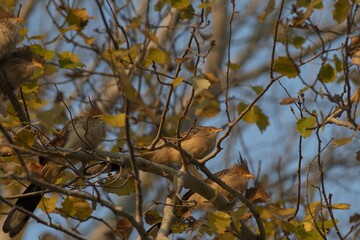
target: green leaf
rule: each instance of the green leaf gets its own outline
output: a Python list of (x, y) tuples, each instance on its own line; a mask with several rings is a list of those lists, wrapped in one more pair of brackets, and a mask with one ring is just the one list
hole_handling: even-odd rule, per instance
[(312, 116), (309, 117), (300, 119), (296, 122), (297, 127), (297, 131), (299, 132), (301, 136), (306, 138), (311, 136), (313, 130), (309, 129), (312, 128), (314, 128), (316, 125), (316, 117)]
[(53, 194), (50, 198), (46, 197), (43, 197), (41, 200), (40, 205), (39, 203), (38, 208), (42, 210), (45, 213), (55, 212), (53, 211), (56, 209), (56, 205), (58, 201), (58, 196), (55, 194)]
[(333, 19), (339, 24), (341, 24), (347, 17), (349, 13), (351, 6), (348, 0), (337, 0), (335, 4), (334, 3)]
[(157, 12), (161, 11), (164, 6), (166, 2), (166, 0), (158, 0), (154, 7), (154, 10)]
[(233, 233), (229, 232), (224, 232), (226, 233), (222, 234), (215, 239), (219, 240), (231, 240), (238, 239)]
[(261, 23), (263, 23), (268, 15), (273, 12), (273, 11), (275, 8), (275, 0), (268, 0), (268, 1), (267, 5), (265, 9), (258, 17), (258, 21)]
[(209, 118), (216, 117), (220, 111), (220, 104), (218, 100), (214, 97), (212, 98), (202, 98), (196, 106), (195, 113), (195, 115), (206, 118)]
[(38, 55), (43, 56), (45, 61), (48, 60), (50, 60), (54, 58), (55, 54), (55, 52), (51, 50), (47, 50), (42, 47), (41, 45), (37, 44), (31, 44), (30, 47), (31, 51), (37, 54)]
[(145, 214), (145, 221), (147, 224), (152, 225), (159, 223), (162, 221), (162, 218), (158, 212), (159, 211), (153, 210), (148, 210)]
[(24, 128), (21, 128), (16, 134), (14, 139), (14, 143), (18, 146), (27, 147), (31, 147), (34, 145), (35, 141), (35, 137), (33, 132), (28, 129)]
[(275, 71), (290, 78), (293, 78), (297, 76), (300, 72), (300, 71), (298, 68), (289, 58), (285, 57), (280, 57), (274, 61), (274, 71)]
[(192, 5), (189, 5), (185, 8), (181, 9), (180, 14), (180, 18), (181, 20), (185, 19), (187, 20), (191, 20), (193, 19), (195, 14), (195, 10)]
[(171, 225), (171, 229), (173, 233), (183, 233), (186, 229), (186, 228), (185, 224), (177, 222)]
[(106, 181), (102, 183), (103, 187), (103, 190), (107, 192), (116, 194), (120, 196), (127, 195), (128, 195), (135, 192), (135, 182), (133, 178), (123, 179), (124, 178), (115, 177), (111, 177), (106, 179)]
[(274, 208), (273, 210), (272, 208), (273, 213), (275, 213), (277, 215), (285, 217), (293, 215), (295, 211), (295, 209), (293, 208), (282, 209), (278, 208)]
[(179, 9), (183, 9), (187, 7), (190, 3), (190, 0), (170, 0), (170, 5), (175, 8)]
[(88, 21), (88, 14), (85, 8), (74, 8), (70, 10), (67, 20), (69, 26), (74, 26), (80, 29), (85, 27)]
[(184, 78), (185, 77), (182, 76), (178, 77), (172, 80), (172, 84), (175, 88), (176, 87), (182, 83), (184, 79)]
[(22, 89), (23, 93), (29, 94), (30, 93), (37, 93), (38, 88), (39, 90), (39, 85), (34, 82), (29, 82), (27, 83), (22, 85)]
[(164, 64), (164, 65), (169, 63), (170, 59), (168, 53), (160, 49), (159, 49), (154, 48), (150, 49), (146, 57), (143, 62), (144, 66), (148, 66), (152, 64), (153, 60), (156, 63), (160, 64)]
[(144, 35), (148, 38), (153, 42), (156, 44), (159, 44), (159, 41), (156, 35), (152, 32), (151, 31), (150, 29), (146, 28), (145, 28), (144, 32), (143, 30)]
[(219, 211), (215, 211), (217, 212), (207, 214), (208, 225), (212, 230), (218, 234), (224, 234), (228, 227), (230, 226), (231, 220), (230, 216), (227, 213)]
[(67, 51), (63, 52), (58, 54), (59, 60), (59, 64), (62, 68), (73, 69), (79, 67), (81, 68), (87, 66), (81, 62), (80, 61), (77, 55), (71, 52), (65, 52)]
[(125, 126), (125, 122), (126, 114), (124, 113), (119, 113), (121, 114), (114, 115), (104, 114), (103, 117), (103, 121), (109, 125), (113, 127), (120, 128)]
[(336, 54), (335, 53), (334, 58), (335, 68), (337, 72), (339, 72), (343, 71), (343, 65), (341, 60), (340, 60)]
[[(256, 123), (256, 124), (261, 132), (263, 132), (269, 124), (269, 122), (268, 118), (262, 111), (259, 107), (255, 106), (253, 106), (250, 110), (250, 111), (246, 113), (242, 119), (243, 120), (248, 123), (251, 124)], [(247, 105), (243, 103), (239, 103), (238, 107), (237, 108), (239, 114), (240, 114), (246, 109)]]
[(353, 136), (349, 136), (351, 137), (339, 138), (341, 139), (336, 139), (332, 142), (335, 147), (338, 147), (351, 143), (353, 139)]
[(296, 231), (296, 223), (295, 223), (291, 221), (290, 222), (284, 221), (280, 221), (279, 225), (280, 225), (282, 229), (288, 231), (286, 232), (295, 233)]
[(200, 9), (206, 8), (210, 8), (213, 7), (214, 3), (215, 2), (209, 2), (211, 3), (207, 2), (204, 2), (200, 4), (196, 7)]
[(210, 85), (211, 85), (209, 80), (200, 78), (198, 77), (192, 77), (191, 76), (190, 81), (193, 87), (196, 91), (200, 91), (203, 90), (208, 89)]
[(251, 86), (251, 89), (257, 94), (259, 94), (262, 90), (263, 92), (263, 87), (261, 86)]
[(334, 68), (329, 64), (326, 64), (322, 66), (319, 73), (319, 78), (322, 82), (327, 83), (333, 82), (336, 78), (336, 72)]
[(298, 36), (295, 36), (292, 40), (292, 44), (297, 48), (301, 48), (304, 43), (305, 43), (306, 39), (302, 37)]
[(81, 198), (80, 198), (69, 196), (62, 202), (62, 208), (59, 210), (64, 213), (68, 216), (75, 217), (79, 219), (80, 220), (84, 220), (88, 219), (91, 215), (92, 211), (93, 211), (88, 202)]
[(296, 6), (299, 7), (308, 7), (312, 2), (312, 6), (313, 5), (315, 9), (321, 9), (323, 7), (322, 0), (297, 0), (296, 2)]
[(235, 71), (239, 70), (241, 66), (238, 64), (234, 63), (230, 63), (229, 66), (230, 69), (234, 71)]

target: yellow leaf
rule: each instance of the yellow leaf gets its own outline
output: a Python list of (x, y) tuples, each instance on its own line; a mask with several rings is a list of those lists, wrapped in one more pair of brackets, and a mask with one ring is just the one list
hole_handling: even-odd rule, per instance
[[(256, 124), (261, 132), (265, 130), (269, 124), (269, 122), (268, 118), (259, 107), (255, 106), (253, 106), (244, 116), (242, 120), (250, 124), (256, 123)], [(243, 103), (239, 103), (238, 107), (237, 108), (239, 114), (241, 114), (247, 107), (247, 105)]]
[(208, 221), (208, 225), (212, 230), (218, 234), (224, 234), (227, 229), (230, 225), (231, 221), (231, 217), (227, 213), (219, 211), (217, 211), (213, 213), (208, 213), (207, 216)]
[(172, 84), (175, 88), (176, 87), (182, 83), (184, 79), (184, 78), (185, 77), (182, 76), (178, 77), (172, 80)]
[(168, 64), (168, 63), (170, 60), (168, 53), (160, 49), (159, 49), (154, 48), (150, 49), (147, 56), (144, 60), (144, 65), (147, 66), (151, 65), (153, 61), (159, 64)]
[(34, 137), (34, 133), (28, 129), (24, 128), (17, 132), (14, 139), (16, 141), (14, 141), (16, 145), (24, 147), (31, 147), (33, 146), (35, 141)]
[(292, 216), (290, 215), (294, 214), (295, 210), (294, 208), (281, 209), (277, 208), (272, 210), (274, 211), (273, 212), (278, 215), (281, 216)]
[(58, 196), (55, 194), (53, 194), (50, 198), (44, 197), (41, 200), (40, 204), (38, 206), (43, 212), (47, 213), (54, 212), (55, 208), (56, 210), (56, 205), (58, 201)]
[(218, 100), (214, 95), (207, 91), (197, 95), (195, 99), (194, 104), (196, 107), (195, 111), (195, 115), (207, 118), (215, 117), (220, 111), (220, 104)]
[(85, 27), (89, 19), (88, 14), (85, 8), (72, 8), (68, 16), (67, 21), (70, 27), (71, 26), (76, 27), (81, 29), (81, 28)]
[(133, 178), (126, 179), (113, 177), (109, 177), (102, 185), (103, 185), (103, 190), (107, 192), (116, 194), (120, 196), (127, 195), (131, 194), (131, 193), (135, 192), (135, 182)]
[(83, 199), (75, 197), (69, 196), (61, 203), (62, 207), (60, 210), (68, 216), (75, 217), (81, 220), (86, 220), (90, 216), (92, 212), (92, 208), (91, 208), (89, 203)]
[(114, 127), (120, 128), (125, 126), (125, 120), (126, 114), (124, 113), (119, 113), (121, 114), (113, 115), (105, 114), (103, 117), (104, 122), (105, 122), (111, 126)]
[(330, 205), (332, 206), (332, 209), (343, 210), (348, 210), (350, 208), (350, 204), (344, 203), (336, 203), (338, 204), (334, 204)]
[(288, 76), (286, 77), (292, 78), (296, 77), (300, 72), (299, 68), (288, 58), (286, 57), (280, 57), (274, 61), (274, 71), (278, 72), (283, 75)]
[(22, 89), (23, 93), (27, 94), (32, 93), (36, 93), (39, 88), (39, 85), (33, 82), (28, 82), (30, 83), (27, 83), (23, 85), (22, 84)]
[(179, 9), (183, 9), (187, 7), (190, 3), (190, 0), (171, 0), (170, 3), (172, 7)]
[(128, 26), (128, 28), (135, 29), (140, 27), (141, 23), (141, 17), (137, 17), (133, 19)]
[(339, 24), (341, 24), (347, 17), (351, 8), (351, 6), (348, 0), (337, 0), (335, 4), (334, 3), (333, 19)]
[(190, 80), (193, 87), (196, 91), (199, 91), (204, 90), (209, 88), (210, 86), (211, 85), (209, 80), (197, 77), (191, 77)]
[(301, 119), (300, 119), (296, 122), (297, 130), (300, 134), (301, 136), (307, 138), (305, 137), (310, 137), (312, 133), (313, 129), (316, 125), (316, 117), (312, 116), (308, 117), (305, 117)]
[(353, 136), (349, 136), (351, 137), (339, 138), (341, 139), (336, 139), (333, 141), (333, 145), (336, 147), (338, 147), (348, 144), (352, 142)]
[(147, 27), (144, 31), (144, 34), (153, 42), (157, 44), (159, 43), (158, 40), (158, 39), (155, 34), (151, 32)]
[(77, 67), (85, 67), (86, 65), (81, 62), (78, 57), (79, 56), (71, 52), (65, 51), (66, 52), (58, 53), (59, 60), (58, 60), (61, 67), (63, 68), (74, 69)]

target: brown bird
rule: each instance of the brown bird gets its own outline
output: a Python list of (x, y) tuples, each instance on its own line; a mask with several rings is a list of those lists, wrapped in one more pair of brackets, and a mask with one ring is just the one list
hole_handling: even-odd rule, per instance
[[(196, 159), (200, 159), (204, 157), (210, 153), (214, 148), (216, 143), (216, 139), (219, 132), (223, 130), (222, 128), (218, 128), (211, 126), (196, 126), (185, 132), (181, 133), (180, 137), (182, 149), (192, 156)], [(166, 137), (165, 141), (161, 139), (155, 148), (156, 150), (143, 153), (140, 154), (140, 156), (153, 162), (164, 164), (174, 163), (178, 164), (182, 164), (182, 158), (181, 154), (177, 148), (173, 147), (178, 145), (178, 139), (175, 137)], [(166, 145), (166, 141), (170, 142), (173, 146)]]
[[(180, 138), (181, 142), (181, 146), (187, 153), (191, 155), (196, 159), (200, 159), (204, 157), (210, 153), (214, 148), (216, 143), (216, 139), (219, 132), (223, 130), (222, 128), (218, 128), (211, 126), (196, 126), (185, 132), (181, 133)], [(182, 164), (182, 157), (180, 152), (176, 148), (178, 144), (178, 141), (176, 137), (166, 137), (163, 138), (173, 146), (166, 145), (166, 142), (164, 140), (160, 140), (158, 144), (155, 146), (155, 150), (147, 152), (137, 154), (136, 156), (142, 157), (156, 163), (165, 164)], [(116, 171), (120, 170), (120, 166), (116, 164), (97, 163), (87, 168), (85, 173), (88, 175), (95, 175), (104, 172)], [(203, 178), (192, 165), (190, 165), (188, 169), (192, 174), (199, 178)]]
[[(241, 193), (245, 192), (247, 188), (248, 181), (256, 176), (251, 174), (246, 163), (242, 158), (239, 161), (228, 169), (225, 169), (221, 171), (216, 173), (215, 176), (219, 178), (229, 186), (235, 190)], [(183, 200), (190, 202), (194, 202), (197, 204), (193, 207), (196, 209), (200, 209), (206, 211), (213, 210), (214, 206), (211, 202), (200, 195), (191, 190), (183, 196)], [(229, 192), (222, 188), (216, 183), (209, 179), (205, 179), (204, 182), (228, 199), (230, 202), (234, 202), (236, 199), (236, 197), (229, 193)]]
[(11, 54), (14, 50), (19, 37), (19, 28), (18, 24), (23, 21), (23, 19), (14, 17), (13, 14), (10, 13), (1, 8), (0, 9), (0, 60), (6, 58), (11, 55)]
[(9, 57), (1, 61), (0, 62), (0, 70), (2, 73), (0, 77), (0, 100), (2, 97), (2, 101), (0, 103), (0, 113), (5, 117), (7, 116), (6, 107), (6, 102), (7, 98), (6, 94), (10, 91), (16, 90), (24, 83), (30, 81), (35, 72), (35, 70), (39, 68), (43, 68), (43, 58), (40, 56), (33, 53), (29, 47), (26, 46), (21, 48), (17, 48)]
[[(24, 83), (30, 81), (37, 68), (43, 68), (43, 58), (40, 56), (32, 52), (29, 46), (23, 46), (25, 47), (18, 48), (13, 52), (9, 58), (4, 60), (0, 62), (0, 69), (7, 81), (9, 83), (13, 91), (17, 89)], [(3, 89), (0, 89), (0, 93), (4, 93)]]
[[(72, 149), (77, 149), (81, 148), (85, 150), (89, 150), (96, 149), (105, 134), (105, 125), (102, 119), (102, 112), (96, 104), (90, 102), (90, 106), (77, 117), (71, 120), (57, 135), (49, 144), (51, 146)], [(30, 196), (17, 198), (16, 206), (9, 213), (3, 225), (3, 231), (9, 234), (10, 238), (16, 236), (23, 228), (30, 216), (27, 214), (17, 209), (18, 208), (22, 208), (29, 212), (33, 213), (42, 198), (42, 194), (38, 194)], [(48, 182), (54, 182), (58, 177), (60, 172), (66, 168), (65, 163), (61, 164), (59, 163), (60, 159), (50, 159), (42, 157), (39, 162), (44, 166), (41, 172), (41, 177)], [(42, 187), (31, 183), (24, 192), (24, 194), (45, 190)], [(76, 164), (76, 162), (72, 162), (72, 164)]]

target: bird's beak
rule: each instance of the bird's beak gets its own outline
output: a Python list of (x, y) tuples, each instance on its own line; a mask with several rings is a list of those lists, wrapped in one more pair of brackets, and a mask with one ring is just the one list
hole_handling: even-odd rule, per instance
[(43, 68), (43, 64), (37, 61), (33, 61), (33, 65), (37, 67), (42, 69)]
[(24, 22), (24, 18), (19, 18), (13, 17), (15, 18), (11, 18), (11, 22), (16, 23), (20, 23)]
[(250, 173), (245, 173), (247, 174), (242, 175), (242, 177), (251, 179), (256, 177), (254, 175)]
[(215, 128), (214, 131), (215, 133), (219, 133), (220, 132), (224, 130), (221, 128)]

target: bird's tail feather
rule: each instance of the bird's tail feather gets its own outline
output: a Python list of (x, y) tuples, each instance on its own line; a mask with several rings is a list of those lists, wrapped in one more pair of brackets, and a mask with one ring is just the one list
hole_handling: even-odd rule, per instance
[[(9, 236), (12, 237), (16, 236), (23, 228), (27, 222), (30, 216), (30, 215), (18, 209), (21, 208), (29, 212), (34, 212), (41, 199), (43, 194), (38, 194), (29, 196), (19, 197), (16, 203), (15, 202), (16, 207), (12, 208), (7, 217), (5, 221), (3, 226), (3, 230), (5, 233), (9, 233)], [(23, 193), (23, 194), (35, 192), (43, 190), (42, 188), (34, 184), (30, 184), (27, 188)]]

